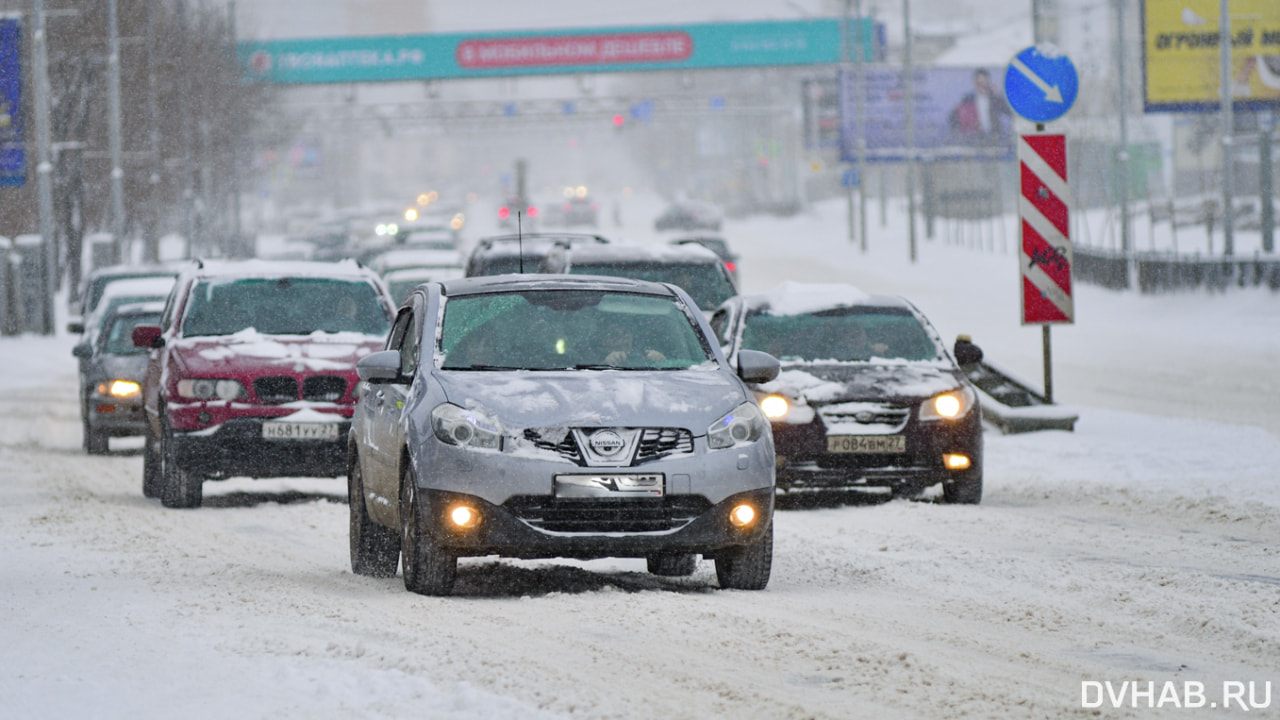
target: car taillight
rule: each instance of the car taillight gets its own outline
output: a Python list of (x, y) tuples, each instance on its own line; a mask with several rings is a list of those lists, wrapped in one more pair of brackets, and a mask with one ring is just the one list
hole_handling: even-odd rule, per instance
[(724, 264), (726, 269), (731, 273), (736, 270), (736, 263), (732, 262), (725, 262)]
[(510, 209), (504, 206), (500, 208), (498, 212), (499, 218), (504, 220), (508, 218), (510, 214)]
[(538, 208), (535, 206), (530, 206), (527, 210), (527, 215), (530, 217), (536, 217), (538, 214)]

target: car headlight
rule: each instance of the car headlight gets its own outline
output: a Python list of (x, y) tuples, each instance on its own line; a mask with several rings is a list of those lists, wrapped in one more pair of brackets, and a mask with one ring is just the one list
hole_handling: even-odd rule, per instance
[(117, 398), (123, 398), (135, 396), (142, 390), (138, 382), (127, 380), (114, 379), (97, 385), (96, 390), (99, 395)]
[(920, 406), (920, 420), (954, 420), (965, 416), (976, 405), (976, 395), (972, 389), (966, 386), (950, 392), (940, 394), (930, 398)]
[(754, 442), (763, 437), (768, 427), (768, 423), (758, 405), (754, 401), (742, 404), (718, 420), (709, 427), (707, 432), (708, 446), (712, 449), (723, 449)]
[(472, 410), (468, 410), (454, 404), (444, 403), (434, 408), (431, 413), (431, 426), (436, 437), (446, 443), (460, 446), (498, 450), (501, 450), (501, 430), (498, 423), (483, 413)]
[(217, 399), (229, 401), (248, 397), (244, 387), (239, 381), (230, 379), (200, 378), (179, 380), (177, 387), (178, 395), (183, 398), (204, 400)]

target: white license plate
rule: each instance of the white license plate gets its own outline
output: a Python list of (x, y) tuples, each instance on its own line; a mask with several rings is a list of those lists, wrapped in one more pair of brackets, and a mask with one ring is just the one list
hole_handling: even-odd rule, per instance
[(828, 452), (833, 453), (877, 454), (896, 453), (902, 453), (906, 451), (904, 435), (872, 435), (870, 436), (828, 436)]
[(594, 475), (585, 474), (581, 475), (557, 475), (554, 479), (554, 493), (556, 498), (647, 498), (662, 497), (664, 493), (664, 476), (660, 474), (600, 474)]
[(284, 440), (337, 440), (340, 436), (338, 423), (273, 422), (264, 422), (262, 426), (262, 435), (263, 439)]

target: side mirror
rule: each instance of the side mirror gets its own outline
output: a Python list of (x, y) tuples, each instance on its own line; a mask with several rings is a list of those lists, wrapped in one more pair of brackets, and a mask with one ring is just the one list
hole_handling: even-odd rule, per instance
[(781, 367), (778, 359), (767, 353), (760, 351), (743, 349), (739, 350), (737, 359), (738, 365), (737, 371), (740, 378), (744, 381), (750, 383), (762, 383), (771, 381), (779, 375)]
[(980, 347), (972, 343), (970, 336), (966, 335), (959, 335), (956, 339), (953, 352), (957, 364), (962, 366), (980, 362), (984, 356), (983, 352)]
[(389, 350), (372, 353), (362, 358), (356, 363), (356, 371), (361, 380), (372, 383), (398, 382), (401, 378), (401, 360), (399, 351)]
[(72, 355), (79, 359), (89, 359), (92, 355), (92, 347), (87, 343), (82, 343), (75, 345), (72, 349)]
[(83, 320), (73, 320), (68, 322), (66, 327), (69, 334), (84, 334), (85, 326)]
[(150, 349), (155, 349), (163, 346), (162, 330), (159, 326), (153, 325), (138, 325), (132, 330), (131, 337), (132, 342), (135, 347)]

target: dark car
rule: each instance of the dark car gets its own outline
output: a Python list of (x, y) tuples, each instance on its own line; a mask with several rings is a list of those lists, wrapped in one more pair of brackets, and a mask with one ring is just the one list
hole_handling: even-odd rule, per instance
[(113, 308), (103, 321), (92, 341), (84, 341), (73, 347), (73, 355), (79, 359), (80, 394), (84, 449), (91, 454), (103, 454), (109, 450), (109, 437), (136, 436), (143, 435), (146, 425), (142, 404), (141, 387), (147, 361), (146, 352), (132, 343), (132, 331), (136, 326), (158, 324), (164, 305), (162, 301), (123, 305)]
[(738, 262), (739, 256), (731, 250), (726, 239), (717, 235), (694, 235), (679, 237), (669, 240), (669, 244), (676, 245), (699, 245), (712, 251), (719, 257), (734, 280), (736, 285), (739, 281)]
[(957, 340), (952, 354), (945, 348), (935, 329), (915, 306), (903, 298), (866, 294), (850, 286), (787, 283), (770, 293), (735, 297), (716, 311), (710, 322), (729, 359), (746, 350), (767, 351), (782, 360), (782, 372), (776, 380), (753, 386), (764, 412), (771, 420), (778, 457), (778, 488), (788, 491), (882, 486), (910, 496), (940, 482), (946, 503), (979, 503), (983, 494), (981, 410), (977, 392), (958, 365), (979, 361), (982, 351), (965, 339)]
[(681, 200), (673, 203), (664, 210), (655, 221), (654, 227), (656, 231), (679, 230), (692, 231), (703, 230), (720, 231), (722, 224), (723, 215), (719, 208), (706, 202), (690, 200)]
[(576, 243), (588, 243), (605, 244), (610, 241), (603, 236), (589, 234), (544, 232), (540, 233), (508, 234), (483, 237), (475, 244), (468, 256), (465, 273), (467, 277), (491, 275), (529, 273), (536, 272), (548, 252), (557, 245), (566, 247)]
[(171, 264), (156, 264), (154, 265), (116, 265), (101, 267), (90, 272), (82, 281), (78, 294), (78, 302), (72, 309), (70, 323), (83, 323), (97, 306), (107, 286), (114, 282), (121, 280), (160, 277), (176, 278), (181, 267)]
[(361, 360), (357, 368), (364, 383), (350, 436), (349, 487), (351, 566), (358, 575), (393, 576), (399, 562), (407, 590), (436, 596), (452, 592), (459, 557), (494, 555), (521, 558), (646, 557), (650, 573), (675, 576), (693, 574), (699, 555), (712, 559), (722, 588), (763, 589), (771, 568), (774, 455), (766, 421), (745, 381), (763, 382), (777, 375), (778, 361), (762, 353), (740, 352), (735, 365), (727, 363), (686, 293), (674, 287), (619, 278), (507, 275), (427, 283), (416, 289), (400, 309), (384, 350)]
[(140, 325), (133, 330), (133, 344), (150, 349), (142, 393), (147, 420), (142, 492), (170, 507), (197, 507), (202, 503), (202, 482), (237, 476), (256, 478), (290, 476), (336, 477), (346, 473), (346, 438), (356, 399), (356, 361), (383, 346), (394, 306), (377, 274), (354, 262), (271, 262), (256, 260), (197, 263), (180, 275), (158, 325)]
[(606, 245), (575, 244), (567, 247), (555, 247), (549, 250), (540, 267), (540, 272), (625, 277), (648, 281), (672, 283), (684, 289), (704, 312), (708, 313), (737, 292), (734, 281), (716, 254), (698, 245), (676, 246), (666, 245), (613, 243)]

